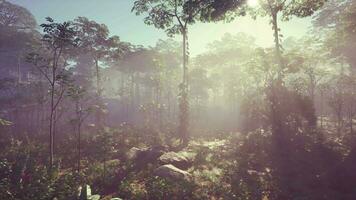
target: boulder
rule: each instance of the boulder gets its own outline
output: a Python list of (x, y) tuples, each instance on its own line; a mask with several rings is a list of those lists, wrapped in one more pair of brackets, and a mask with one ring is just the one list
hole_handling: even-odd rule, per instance
[(80, 187), (79, 190), (80, 192), (79, 195), (80, 193), (79, 197), (80, 195), (79, 199), (82, 200), (86, 200), (92, 195), (91, 192), (91, 187), (88, 185), (83, 186), (85, 187)]
[(174, 181), (191, 181), (192, 179), (192, 175), (188, 172), (180, 169), (170, 164), (165, 165), (161, 166), (154, 171), (154, 173), (155, 175), (165, 179), (168, 179)]
[(132, 147), (127, 153), (126, 155), (127, 159), (132, 160), (138, 159), (137, 158), (139, 155), (140, 154), (143, 152), (147, 151), (147, 148), (142, 148)]
[(89, 185), (85, 185), (82, 189), (80, 186), (79, 191), (80, 189), (80, 194), (79, 199), (82, 200), (100, 200), (100, 195), (92, 195), (91, 191), (91, 187)]
[(100, 195), (92, 195), (87, 199), (90, 200), (100, 200)]
[(192, 160), (188, 157), (187, 156), (182, 154), (183, 153), (170, 152), (166, 152), (168, 153), (165, 153), (159, 157), (159, 161), (164, 165), (167, 164), (171, 164), (181, 169), (187, 169), (192, 166)]
[(149, 163), (153, 163), (157, 161), (157, 160), (164, 152), (164, 147), (156, 146), (158, 147), (146, 148), (137, 148), (135, 147), (131, 148), (127, 154), (127, 158), (131, 161), (132, 161), (134, 167), (136, 168), (140, 168), (145, 166)]

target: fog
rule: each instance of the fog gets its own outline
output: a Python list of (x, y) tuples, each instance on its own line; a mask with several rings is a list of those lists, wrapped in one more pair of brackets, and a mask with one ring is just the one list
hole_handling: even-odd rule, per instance
[(356, 48), (355, 0), (311, 1), (250, 0), (246, 1), (224, 0), (150, 0), (91, 2), (0, 0), (0, 199), (18, 200), (35, 199), (53, 200), (120, 199), (176, 200), (193, 199), (232, 199), (275, 200), (300, 199), (355, 199), (355, 132), (356, 96), (355, 86)]

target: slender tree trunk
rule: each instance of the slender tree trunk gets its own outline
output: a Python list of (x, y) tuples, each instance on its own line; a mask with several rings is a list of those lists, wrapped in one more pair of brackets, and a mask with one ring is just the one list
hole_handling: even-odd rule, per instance
[(50, 169), (54, 168), (53, 167), (54, 161), (54, 141), (55, 135), (56, 115), (56, 110), (60, 100), (59, 98), (56, 103), (55, 100), (55, 88), (57, 81), (57, 69), (59, 60), (62, 54), (62, 48), (58, 49), (58, 53), (56, 49), (53, 53), (53, 60), (51, 72), (51, 79), (50, 83), (51, 89), (50, 93), (51, 97), (50, 104), (51, 108), (50, 109), (50, 125), (49, 129), (50, 133)]
[(140, 74), (139, 72), (136, 76), (135, 92), (136, 100), (136, 105), (140, 105), (141, 101), (141, 96), (140, 92), (141, 90), (139, 82), (136, 80), (140, 78)]
[[(56, 148), (56, 136), (57, 120), (59, 119), (58, 114), (58, 110), (56, 109), (56, 105), (54, 109), (53, 122), (52, 134), (53, 140), (53, 154), (55, 154)], [(58, 164), (57, 162), (56, 164)], [(58, 160), (57, 161), (58, 163)]]
[(135, 86), (134, 88), (135, 82), (135, 74), (133, 71), (131, 75), (130, 90), (130, 109), (131, 113), (133, 112), (135, 96), (134, 90)]
[(75, 108), (76, 106), (77, 123), (77, 148), (78, 152), (77, 169), (78, 173), (80, 173), (81, 167), (80, 169), (81, 155), (81, 113), (79, 105), (79, 100), (76, 100), (76, 104)]
[(102, 107), (101, 102), (102, 91), (101, 84), (101, 79), (99, 66), (98, 59), (95, 59), (95, 63), (96, 77), (97, 96), (96, 95), (97, 106), (98, 106), (96, 110), (96, 116), (95, 114), (96, 119), (96, 123), (98, 130), (102, 127), (102, 120), (101, 111)]
[(274, 33), (275, 51), (276, 59), (278, 63), (279, 67), (278, 72), (278, 76), (277, 81), (272, 81), (271, 90), (271, 95), (270, 99), (271, 103), (271, 110), (272, 126), (272, 130), (274, 134), (278, 133), (278, 134), (283, 132), (283, 121), (280, 110), (280, 103), (282, 97), (279, 95), (283, 86), (282, 85), (283, 79), (283, 75), (284, 61), (283, 63), (281, 48), (279, 35), (278, 18), (278, 14), (276, 10), (271, 7), (272, 27)]
[(170, 120), (171, 120), (171, 89), (169, 85), (168, 87), (167, 102), (167, 115), (168, 115), (167, 119)]
[(52, 169), (54, 161), (54, 138), (53, 131), (54, 117), (55, 107), (54, 103), (55, 97), (55, 91), (56, 73), (56, 63), (57, 53), (55, 50), (53, 58), (52, 75), (51, 91), (50, 114), (50, 125), (49, 129), (50, 133), (50, 169)]
[(157, 91), (157, 96), (156, 105), (158, 105), (158, 112), (159, 126), (159, 130), (162, 130), (163, 123), (162, 122), (162, 109), (161, 94), (161, 90), (160, 86), (158, 86)]
[(284, 67), (284, 64), (282, 56), (280, 41), (279, 35), (278, 18), (277, 12), (273, 11), (272, 12), (272, 26), (274, 33), (274, 40), (275, 44), (276, 58), (278, 62), (280, 69), (279, 67), (278, 73), (279, 77), (277, 78), (281, 79), (282, 77), (282, 71)]
[(186, 35), (187, 34), (185, 30), (183, 33), (183, 84), (185, 85), (187, 82), (186, 78), (187, 62), (187, 54), (186, 49), (187, 51), (186, 41), (187, 43), (186, 38), (187, 40)]
[(21, 82), (21, 51), (18, 56), (17, 71), (17, 77), (18, 75), (17, 79), (18, 78), (17, 82), (18, 86)]
[(54, 158), (54, 143), (53, 130), (54, 112), (54, 91), (55, 87), (53, 83), (51, 86), (51, 100), (50, 107), (51, 105), (50, 114), (50, 125), (49, 129), (50, 135), (50, 142), (49, 140), (50, 146), (50, 168), (54, 167), (53, 166)]
[(188, 91), (187, 66), (187, 31), (185, 28), (182, 33), (183, 37), (183, 81), (181, 85), (180, 109), (180, 124), (179, 131), (181, 135), (181, 141), (183, 145), (187, 145), (188, 143), (189, 138), (188, 133), (188, 124), (189, 120), (188, 111), (189, 108), (188, 103)]
[(126, 92), (126, 83), (125, 74), (123, 71), (121, 74), (121, 93), (122, 91), (121, 95), (124, 114), (123, 116), (126, 121), (128, 118), (128, 104), (126, 96), (127, 95)]
[(350, 133), (353, 134), (353, 112), (351, 109), (350, 114)]
[(324, 110), (323, 105), (324, 101), (323, 103), (324, 95), (323, 91), (321, 91), (321, 93), (320, 98), (321, 96), (320, 102), (321, 100), (320, 105), (320, 126), (322, 130), (323, 128), (323, 108)]
[(341, 135), (342, 119), (342, 103), (340, 99), (337, 106), (337, 132), (340, 137)]
[(41, 116), (40, 111), (40, 107), (39, 109), (40, 104), (38, 103), (36, 106), (36, 123), (35, 121), (36, 125), (36, 134), (39, 135), (40, 133), (40, 123), (41, 125), (40, 120), (40, 114)]

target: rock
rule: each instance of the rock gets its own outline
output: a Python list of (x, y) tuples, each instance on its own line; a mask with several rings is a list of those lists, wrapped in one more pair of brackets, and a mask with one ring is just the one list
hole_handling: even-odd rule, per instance
[(92, 195), (87, 199), (90, 200), (100, 200), (100, 195)]
[(192, 166), (192, 160), (186, 156), (182, 154), (174, 152), (167, 152), (169, 153), (165, 153), (159, 157), (159, 161), (163, 164), (171, 164), (181, 169), (187, 169)]
[(175, 181), (183, 181), (181, 180), (187, 181), (191, 181), (192, 179), (192, 175), (186, 171), (180, 169), (170, 164), (165, 165), (161, 166), (154, 171), (154, 174), (162, 178), (169, 179)]
[(132, 147), (127, 153), (127, 159), (132, 160), (138, 159), (137, 158), (139, 155), (140, 154), (143, 152), (147, 151), (147, 148), (141, 148), (141, 149), (136, 147)]
[(146, 151), (142, 152), (138, 155), (137, 159), (144, 162), (149, 162), (151, 163), (156, 161), (164, 152), (164, 148), (162, 147), (156, 146), (158, 147), (154, 147), (150, 148)]
[(91, 189), (89, 185), (85, 185), (83, 188), (80, 188), (80, 195), (79, 199), (82, 200), (87, 200), (91, 195)]
[(111, 198), (111, 200), (122, 200), (124, 199), (118, 198)]
[(164, 152), (164, 147), (161, 147), (157, 146), (159, 147), (145, 148), (137, 148), (135, 147), (131, 148), (127, 154), (127, 158), (132, 161), (135, 168), (141, 168), (145, 166), (149, 163), (153, 163), (157, 161), (157, 160)]
[(82, 188), (80, 188), (80, 194), (79, 199), (82, 200), (100, 200), (100, 195), (92, 195), (91, 193), (91, 189), (89, 185), (86, 185)]

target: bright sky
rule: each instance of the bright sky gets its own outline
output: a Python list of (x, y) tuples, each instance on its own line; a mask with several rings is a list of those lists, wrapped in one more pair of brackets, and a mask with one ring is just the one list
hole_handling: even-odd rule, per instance
[[(136, 16), (131, 10), (134, 0), (9, 0), (9, 1), (23, 6), (30, 10), (34, 15), (39, 23), (44, 22), (45, 17), (49, 16), (58, 21), (72, 20), (78, 16), (84, 16), (101, 23), (105, 23), (109, 28), (112, 34), (118, 35), (123, 41), (127, 41), (136, 44), (140, 44), (146, 46), (154, 46), (157, 40), (166, 38), (164, 31), (156, 29), (143, 23), (143, 16)], [(267, 19), (259, 19), (255, 20), (245, 17), (236, 19), (236, 20), (230, 23), (213, 23), (205, 24), (199, 23), (190, 27), (189, 38), (191, 54), (196, 55), (205, 51), (207, 44), (222, 37), (226, 33), (233, 33), (244, 32), (255, 37), (258, 45), (265, 47), (273, 45), (273, 36), (272, 31)], [(286, 37), (290, 36), (299, 37), (307, 32), (311, 24), (310, 18), (304, 19), (293, 19), (288, 22), (280, 22), (282, 33)]]

